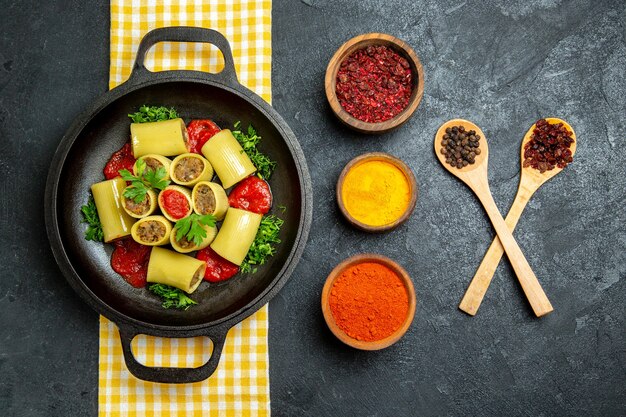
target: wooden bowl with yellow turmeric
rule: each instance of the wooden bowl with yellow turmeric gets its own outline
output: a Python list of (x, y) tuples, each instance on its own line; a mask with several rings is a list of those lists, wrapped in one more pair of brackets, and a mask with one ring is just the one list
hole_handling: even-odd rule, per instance
[(401, 160), (389, 154), (380, 152), (374, 152), (360, 155), (349, 162), (340, 174), (337, 184), (336, 192), (338, 204), (341, 212), (350, 224), (366, 232), (378, 233), (392, 230), (407, 220), (414, 210), (417, 199), (418, 191), (417, 183), (414, 175), (410, 168)]

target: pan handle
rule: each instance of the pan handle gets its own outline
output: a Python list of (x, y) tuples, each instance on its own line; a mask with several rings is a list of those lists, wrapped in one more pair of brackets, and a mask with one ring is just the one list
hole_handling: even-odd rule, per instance
[[(213, 351), (209, 360), (204, 364), (199, 367), (195, 368), (159, 367), (148, 367), (138, 362), (132, 352), (131, 345), (133, 338), (140, 334), (149, 334), (130, 326), (118, 324), (122, 348), (125, 362), (128, 369), (135, 377), (147, 381), (162, 383), (191, 383), (205, 380), (211, 376), (215, 371), (219, 363), (226, 337), (227, 331), (219, 330), (216, 332), (207, 333), (202, 335), (209, 337), (213, 343)], [(151, 335), (160, 336), (156, 334)]]
[(176, 26), (155, 29), (147, 33), (141, 40), (137, 53), (135, 62), (130, 76), (129, 81), (133, 83), (140, 82), (150, 77), (151, 72), (145, 66), (145, 57), (148, 51), (156, 44), (162, 42), (181, 42), (208, 43), (214, 45), (222, 52), (224, 59), (224, 69), (217, 74), (209, 73), (204, 74), (217, 78), (228, 84), (238, 84), (234, 61), (229, 42), (221, 33), (215, 30), (197, 27)]

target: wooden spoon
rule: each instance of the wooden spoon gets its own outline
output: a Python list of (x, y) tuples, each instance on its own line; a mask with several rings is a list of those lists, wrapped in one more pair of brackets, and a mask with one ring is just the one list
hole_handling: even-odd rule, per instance
[[(557, 167), (543, 173), (531, 167), (523, 167), (524, 157), (524, 147), (530, 140), (535, 127), (534, 123), (524, 136), (521, 146), (521, 177), (517, 193), (505, 221), (510, 230), (513, 231), (526, 205), (534, 193), (540, 186), (563, 170)], [(473, 316), (478, 310), (504, 252), (503, 248), (497, 235), (493, 241), (470, 284), (459, 306), (461, 310)], [(560, 118), (546, 118), (549, 124), (562, 123), (567, 130), (571, 131), (574, 141), (570, 147), (573, 156), (576, 150), (577, 142), (575, 133), (569, 124)]]
[[(495, 204), (488, 185), (488, 148), (485, 136), (481, 129), (472, 122), (461, 119), (452, 119), (441, 126), (436, 133), (434, 144), (436, 155), (443, 166), (450, 172), (471, 188), (479, 199), (486, 211), (506, 252), (512, 266), (536, 316), (540, 317), (553, 311), (553, 307), (541, 287), (536, 277)], [(459, 169), (448, 164), (440, 150), (442, 148), (441, 143), (446, 127), (463, 126), (467, 131), (474, 130), (481, 136), (480, 144), (481, 154), (476, 156), (474, 164)]]

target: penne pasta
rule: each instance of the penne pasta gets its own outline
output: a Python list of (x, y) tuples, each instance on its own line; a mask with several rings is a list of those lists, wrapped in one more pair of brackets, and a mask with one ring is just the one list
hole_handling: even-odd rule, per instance
[(263, 215), (230, 207), (227, 212), (222, 226), (213, 242), (210, 246), (217, 254), (233, 263), (240, 266), (247, 254), (255, 238)]
[(175, 222), (189, 215), (192, 211), (191, 192), (187, 189), (183, 187), (175, 185), (169, 185), (158, 194), (158, 204), (163, 215), (170, 221)]
[(93, 184), (91, 189), (102, 227), (104, 238), (104, 242), (107, 243), (117, 239), (131, 234), (131, 228), (135, 220), (125, 212), (121, 204), (123, 190), (126, 186), (126, 182), (118, 177), (113, 179)]
[(177, 155), (188, 152), (188, 136), (185, 124), (181, 118), (171, 120), (142, 123), (132, 123), (130, 127), (131, 135), (131, 144), (134, 157), (137, 158), (150, 154), (154, 154), (168, 156)]
[(170, 166), (170, 177), (175, 183), (186, 186), (192, 186), (201, 181), (210, 181), (213, 176), (213, 169), (209, 161), (200, 155), (192, 153), (185, 153), (176, 157), (172, 162)]
[(189, 256), (155, 246), (151, 252), (147, 270), (147, 281), (153, 283), (158, 283), (172, 286), (180, 289), (190, 294), (194, 292), (203, 279), (206, 268), (206, 263), (202, 261)]
[(200, 245), (196, 245), (193, 241), (189, 241), (185, 236), (181, 240), (177, 240), (177, 232), (175, 228), (170, 235), (170, 243), (173, 249), (181, 253), (188, 253), (194, 251), (203, 249), (209, 246), (209, 244), (213, 241), (217, 234), (217, 227), (213, 226), (203, 226), (203, 228), (206, 232), (206, 236)]
[(192, 191), (192, 203), (193, 209), (197, 214), (202, 215), (211, 214), (215, 216), (218, 221), (222, 221), (229, 207), (228, 198), (225, 191), (221, 185), (207, 181), (201, 181), (195, 185)]
[[(143, 202), (137, 203), (132, 199), (123, 196), (123, 191), (121, 198), (122, 206), (125, 212), (132, 217), (137, 218), (143, 218), (150, 215), (156, 210), (157, 204), (157, 195), (152, 189), (148, 190), (145, 198)], [(123, 189), (126, 190), (127, 186)]]
[[(158, 168), (163, 167), (166, 172), (165, 181), (170, 179), (169, 173), (170, 165), (172, 161), (168, 158), (161, 155), (153, 154), (148, 154), (138, 158), (137, 160), (143, 160), (146, 164), (146, 170), (155, 170)], [(137, 175), (137, 162), (133, 167), (133, 171), (134, 175)]]
[(202, 154), (208, 159), (221, 181), (222, 185), (225, 189), (229, 188), (241, 180), (256, 172), (256, 168), (239, 143), (229, 130), (225, 129), (211, 137), (204, 145), (201, 150)]
[(150, 246), (160, 246), (169, 243), (172, 230), (172, 225), (164, 216), (154, 215), (139, 219), (131, 228), (131, 237), (138, 243)]

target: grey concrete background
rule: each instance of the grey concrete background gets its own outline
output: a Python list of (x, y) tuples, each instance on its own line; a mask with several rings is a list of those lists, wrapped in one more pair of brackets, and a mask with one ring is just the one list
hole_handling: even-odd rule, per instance
[[(273, 103), (298, 135), (309, 162), (314, 188), (314, 226), (305, 254), (293, 278), (270, 304), (270, 366), (272, 413), (278, 416), (487, 416), (626, 416), (626, 256), (625, 123), (626, 101), (626, 4), (622, 1), (390, 1), (273, 0)], [(76, 297), (54, 264), (44, 231), (42, 195), (49, 161), (64, 131), (84, 107), (107, 89), (109, 3), (10, 1), (0, 0), (0, 135), (3, 145), (0, 154), (0, 414), (11, 416), (83, 416), (97, 413), (97, 315)], [(507, 262), (503, 261), (478, 315), (472, 319), (455, 308), (494, 234), (474, 195), (439, 166), (432, 152), (433, 133), (442, 122), (453, 117), (467, 117), (482, 127), (490, 143), (490, 183), (497, 204), (504, 213), (514, 198), (518, 180), (520, 140), (530, 125), (541, 116), (561, 116), (575, 128), (579, 141), (575, 162), (536, 194), (521, 220), (515, 235), (556, 310), (541, 320), (534, 318)], [(399, 130), (378, 138), (350, 133), (333, 118), (324, 98), (322, 82), (327, 62), (342, 42), (355, 35), (373, 31), (387, 32), (408, 41), (420, 56), (426, 72), (424, 100), (412, 119)], [(381, 352), (359, 352), (342, 345), (325, 328), (318, 302), (325, 275), (343, 258), (364, 251), (382, 253), (399, 261), (412, 275), (419, 299), (413, 326), (399, 343)], [(345, 162), (366, 151), (385, 151), (403, 158), (415, 172), (421, 190), (417, 207), (409, 222), (390, 234), (372, 236), (354, 230), (341, 219), (334, 200), (334, 184)]]

